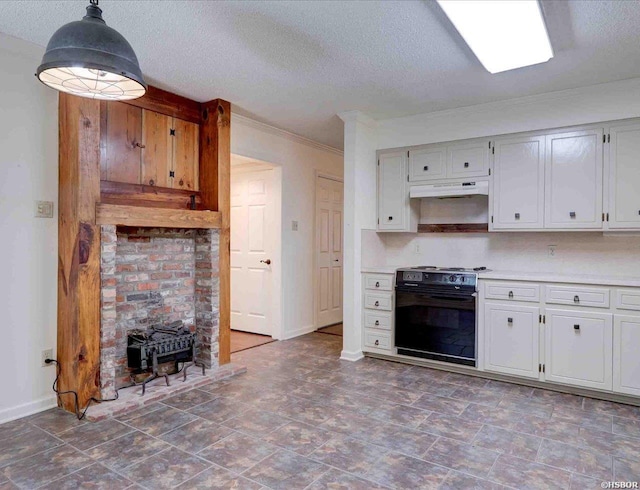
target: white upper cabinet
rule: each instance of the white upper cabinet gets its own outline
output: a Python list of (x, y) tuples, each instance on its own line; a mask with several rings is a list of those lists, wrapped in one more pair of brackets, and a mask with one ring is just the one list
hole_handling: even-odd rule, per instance
[(421, 181), (442, 179), (446, 177), (446, 158), (447, 150), (445, 146), (435, 147), (431, 146), (421, 149), (409, 151), (409, 181)]
[(471, 143), (462, 143), (454, 145), (449, 145), (447, 149), (447, 178), (462, 178), (488, 176), (489, 172), (489, 140), (482, 140)]
[(608, 229), (619, 229), (640, 228), (640, 124), (636, 123), (610, 127), (609, 136), (608, 161), (609, 181), (608, 206), (609, 218)]
[(489, 176), (490, 150), (490, 140), (474, 140), (459, 143), (430, 145), (409, 151), (409, 181), (414, 182), (449, 179), (463, 179), (473, 177)]
[(553, 134), (546, 136), (545, 168), (546, 180), (545, 228), (568, 229), (603, 229), (602, 211), (603, 129), (591, 129), (581, 131)]
[(417, 219), (415, 207), (411, 205), (407, 186), (408, 168), (407, 162), (408, 158), (406, 151), (379, 154), (377, 179), (378, 191), (378, 218), (377, 231), (392, 231), (403, 232), (417, 231)]
[(494, 172), (492, 201), (493, 207), (493, 221), (490, 225), (492, 229), (538, 229), (543, 228), (544, 220), (544, 195), (545, 137), (540, 135), (535, 137), (504, 138), (495, 140), (494, 145)]

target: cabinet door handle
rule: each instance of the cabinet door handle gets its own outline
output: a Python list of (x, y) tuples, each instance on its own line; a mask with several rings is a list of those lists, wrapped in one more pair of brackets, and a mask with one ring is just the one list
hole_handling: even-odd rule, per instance
[(380, 287), (380, 283), (378, 282), (376, 282), (375, 285), (376, 288), (379, 288)]
[(390, 215), (388, 218), (388, 221), (392, 221), (393, 219), (392, 215), (391, 217)]
[(513, 324), (513, 318), (509, 317), (507, 319), (508, 324)]
[(579, 303), (580, 299), (578, 295), (575, 295), (573, 299), (574, 303)]
[(464, 168), (468, 168), (469, 166), (469, 162), (464, 162)]
[(515, 213), (515, 219), (518, 220), (520, 219), (520, 213)]
[(379, 320), (376, 320), (374, 324), (376, 325), (374, 326), (379, 326), (380, 322), (379, 324)]
[(429, 170), (429, 166), (424, 166), (423, 169), (423, 171), (427, 171)]
[(571, 218), (576, 218), (576, 212), (572, 211), (569, 213), (570, 217)]
[(574, 324), (573, 328), (574, 328), (575, 331), (579, 331), (580, 329), (580, 325), (578, 324)]
[(378, 307), (379, 305), (379, 301), (375, 301), (374, 306)]
[(514, 295), (513, 291), (509, 291), (508, 296), (509, 298), (513, 298), (514, 296)]
[(377, 347), (379, 344), (379, 340), (375, 340), (375, 343), (374, 343)]

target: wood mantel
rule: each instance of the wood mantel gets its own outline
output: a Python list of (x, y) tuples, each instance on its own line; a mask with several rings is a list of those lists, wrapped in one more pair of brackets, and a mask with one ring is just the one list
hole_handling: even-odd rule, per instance
[(107, 224), (140, 227), (170, 228), (209, 229), (221, 227), (221, 213), (213, 211), (182, 210), (111, 204), (100, 203), (96, 204), (96, 223), (100, 225)]

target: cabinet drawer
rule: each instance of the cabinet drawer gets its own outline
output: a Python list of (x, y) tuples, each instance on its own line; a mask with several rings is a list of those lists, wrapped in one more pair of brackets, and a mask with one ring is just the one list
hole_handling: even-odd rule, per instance
[(371, 328), (387, 330), (391, 330), (392, 324), (392, 313), (386, 312), (378, 312), (365, 310), (364, 315), (364, 326), (367, 328)]
[(485, 297), (488, 299), (511, 300), (516, 301), (539, 302), (540, 298), (540, 285), (536, 284), (509, 283), (497, 282), (488, 282), (485, 286)]
[(392, 297), (391, 293), (382, 293), (365, 292), (365, 300), (364, 302), (365, 308), (381, 310), (388, 311), (392, 311)]
[(618, 289), (616, 292), (615, 306), (619, 309), (634, 310), (640, 310), (640, 290), (636, 289)]
[(365, 339), (364, 343), (366, 347), (369, 347), (377, 349), (390, 350), (391, 348), (391, 338), (389, 333), (382, 332), (374, 330), (365, 329), (364, 336), (365, 334)]
[(548, 303), (606, 308), (610, 307), (610, 290), (607, 288), (586, 288), (570, 286), (546, 286), (545, 301)]
[(376, 274), (365, 274), (364, 278), (365, 286), (364, 284), (365, 289), (377, 290), (388, 291), (392, 291), (394, 283), (394, 275)]

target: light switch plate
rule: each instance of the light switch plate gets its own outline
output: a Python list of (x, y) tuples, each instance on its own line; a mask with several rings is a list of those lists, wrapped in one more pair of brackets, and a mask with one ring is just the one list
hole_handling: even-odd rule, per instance
[(298, 231), (298, 221), (292, 221), (292, 231)]
[(53, 218), (53, 213), (54, 203), (51, 201), (35, 201), (35, 217), (40, 218)]

